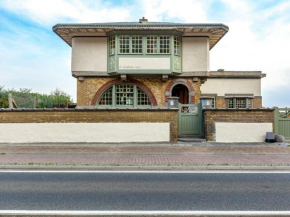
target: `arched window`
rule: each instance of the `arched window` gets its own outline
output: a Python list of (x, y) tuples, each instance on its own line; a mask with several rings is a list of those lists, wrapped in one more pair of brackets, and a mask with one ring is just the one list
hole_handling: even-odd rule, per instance
[(152, 105), (151, 99), (149, 97), (146, 93), (146, 92), (136, 85), (126, 83), (118, 84), (113, 85), (103, 92), (98, 101), (96, 106), (103, 107), (145, 107), (150, 108)]

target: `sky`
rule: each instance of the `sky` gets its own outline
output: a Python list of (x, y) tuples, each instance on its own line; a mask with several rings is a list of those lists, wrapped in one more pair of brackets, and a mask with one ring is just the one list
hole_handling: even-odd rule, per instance
[(283, 107), (290, 106), (290, 0), (160, 0), (37, 0), (0, 0), (0, 85), (9, 88), (31, 88), (33, 92), (48, 93), (58, 88), (71, 95), (76, 101), (76, 79), (71, 76), (71, 48), (52, 31), (52, 26), (58, 23), (87, 23), (108, 22), (137, 21), (144, 16), (150, 21), (195, 23), (222, 23), (229, 26), (230, 30), (210, 52), (210, 70), (215, 71), (222, 68), (228, 71), (261, 71), (267, 75), (262, 81), (263, 106), (268, 107), (278, 106)]

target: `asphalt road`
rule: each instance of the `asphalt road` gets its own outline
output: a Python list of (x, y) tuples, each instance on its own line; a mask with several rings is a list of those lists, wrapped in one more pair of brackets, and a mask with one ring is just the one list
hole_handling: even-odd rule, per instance
[(230, 210), (236, 210), (243, 211), (247, 210), (264, 211), (273, 211), (278, 210), (283, 211), (290, 210), (290, 173), (117, 173), (37, 173), (5, 173), (0, 172), (0, 210), (173, 210), (177, 211), (182, 210), (217, 210), (221, 211)]

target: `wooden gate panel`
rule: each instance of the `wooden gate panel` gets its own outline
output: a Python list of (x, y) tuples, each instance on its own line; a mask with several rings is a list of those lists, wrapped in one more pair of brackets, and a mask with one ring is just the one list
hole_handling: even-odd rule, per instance
[(179, 135), (197, 135), (201, 136), (202, 134), (202, 111), (201, 104), (179, 104)]

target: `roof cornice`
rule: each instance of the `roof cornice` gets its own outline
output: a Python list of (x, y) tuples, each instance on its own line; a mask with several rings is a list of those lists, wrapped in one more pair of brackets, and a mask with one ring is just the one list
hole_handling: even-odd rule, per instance
[(195, 34), (199, 36), (202, 34), (210, 34), (210, 49), (214, 47), (223, 36), (229, 31), (229, 27), (223, 24), (219, 23), (207, 23), (203, 24), (199, 23), (195, 24), (191, 23), (170, 23), (156, 22), (146, 23), (122, 22), (120, 23), (95, 23), (73, 24), (57, 24), (52, 28), (54, 32), (68, 44), (71, 46), (72, 44), (72, 38), (76, 35), (84, 37), (100, 34), (106, 36), (108, 32), (115, 30), (126, 30), (124, 31), (133, 30), (150, 30), (154, 31), (159, 30), (176, 30), (182, 32), (186, 35), (187, 34)]

